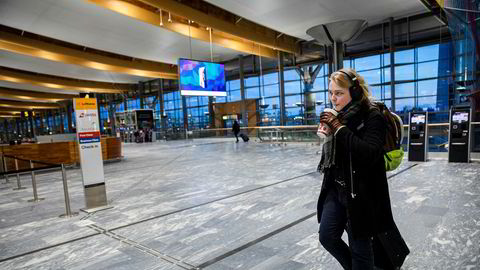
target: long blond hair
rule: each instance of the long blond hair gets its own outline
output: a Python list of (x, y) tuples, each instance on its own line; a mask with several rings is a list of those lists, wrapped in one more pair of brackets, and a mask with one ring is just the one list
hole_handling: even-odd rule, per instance
[[(357, 73), (354, 69), (348, 68), (344, 68), (346, 69), (341, 69), (332, 73), (329, 80), (335, 82), (339, 86), (343, 88), (350, 88), (353, 84), (352, 78), (356, 78), (362, 90), (360, 94), (360, 99), (359, 99), (361, 103), (369, 103), (370, 101), (371, 94), (369, 91), (368, 85), (363, 77)], [(345, 73), (349, 75), (350, 78), (345, 75)]]

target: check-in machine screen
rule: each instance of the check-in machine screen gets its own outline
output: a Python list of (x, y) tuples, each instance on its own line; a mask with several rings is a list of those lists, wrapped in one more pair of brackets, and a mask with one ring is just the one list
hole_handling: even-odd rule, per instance
[(411, 119), (411, 123), (414, 124), (424, 124), (425, 122), (425, 117), (427, 117), (423, 114), (413, 114)]
[(453, 116), (452, 117), (452, 122), (455, 123), (459, 124), (464, 122), (468, 122), (469, 118), (468, 120), (469, 113), (465, 112), (454, 112)]

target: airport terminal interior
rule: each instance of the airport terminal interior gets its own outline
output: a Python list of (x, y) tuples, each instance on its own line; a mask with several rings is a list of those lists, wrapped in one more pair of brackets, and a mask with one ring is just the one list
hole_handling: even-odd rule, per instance
[[(323, 182), (323, 173), (317, 169), (326, 139), (316, 134), (322, 112), (333, 107), (329, 97), (329, 75), (340, 69), (353, 69), (366, 80), (371, 97), (397, 116), (401, 131), (398, 148), (405, 153), (399, 166), (386, 172), (394, 221), (410, 253), (400, 263), (402, 269), (480, 269), (480, 0), (342, 0), (0, 0), (0, 269), (251, 269), (255, 270), (344, 269), (318, 240), (317, 202)], [(239, 124), (239, 137), (233, 131)], [(341, 238), (349, 242), (346, 231)]]

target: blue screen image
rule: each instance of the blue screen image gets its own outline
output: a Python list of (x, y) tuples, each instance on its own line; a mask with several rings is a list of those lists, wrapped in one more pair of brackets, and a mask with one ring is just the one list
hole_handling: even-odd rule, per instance
[[(218, 63), (198, 61), (186, 59), (179, 59), (179, 83), (181, 91), (186, 90), (220, 92), (226, 92), (225, 75), (224, 65)], [(215, 93), (211, 94), (215, 96)]]

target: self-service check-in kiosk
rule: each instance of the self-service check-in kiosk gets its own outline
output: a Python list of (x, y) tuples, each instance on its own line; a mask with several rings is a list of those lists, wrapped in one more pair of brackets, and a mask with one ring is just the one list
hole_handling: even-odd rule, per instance
[(470, 162), (470, 137), (471, 130), (470, 126), (471, 118), (471, 108), (458, 109), (460, 108), (453, 108), (450, 110), (449, 133), (449, 143), (448, 162)]
[(408, 161), (427, 161), (428, 155), (428, 133), (427, 129), (428, 121), (428, 116), (427, 112), (410, 112), (409, 115), (409, 122), (408, 145)]

